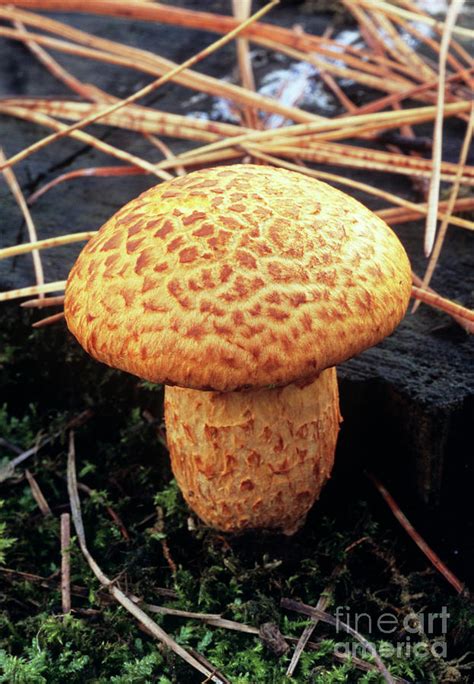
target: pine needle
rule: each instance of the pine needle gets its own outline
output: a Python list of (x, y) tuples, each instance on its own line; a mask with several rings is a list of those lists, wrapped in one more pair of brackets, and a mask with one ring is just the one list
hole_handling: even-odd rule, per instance
[[(425, 289), (429, 286), (433, 274), (439, 259), (444, 241), (450, 221), (452, 212), (456, 202), (460, 186), (460, 182), (469, 151), (473, 133), (474, 125), (474, 102), (470, 116), (462, 146), (458, 163), (458, 168), (450, 193), (446, 210), (446, 216), (443, 218), (423, 280), (421, 287)], [(414, 303), (412, 310), (414, 314), (420, 304), (419, 300)]]
[(412, 297), (413, 297), (436, 308), (454, 317), (458, 317), (464, 319), (470, 323), (474, 323), (474, 310), (469, 309), (427, 290), (424, 290), (417, 286), (412, 286)]
[(452, 0), (447, 13), (440, 48), (438, 70), (439, 77), (438, 84), (436, 113), (433, 137), (433, 170), (429, 188), (428, 202), (429, 208), (426, 223), (424, 243), (425, 256), (429, 256), (432, 251), (436, 235), (437, 208), (440, 190), (443, 130), (444, 117), (445, 95), (446, 62), (452, 33), (459, 13), (465, 0)]
[[(397, 15), (412, 21), (418, 21), (433, 27), (439, 27), (445, 30), (448, 19), (444, 22), (440, 22), (426, 14), (421, 14), (409, 11), (402, 8), (397, 5), (388, 3), (381, 0), (355, 0), (360, 4), (370, 9), (379, 9), (390, 16)], [(453, 26), (453, 33), (470, 39), (474, 38), (474, 30), (466, 27)], [(456, 0), (452, 0), (451, 6)]]
[(30, 243), (25, 243), (0, 249), (0, 260), (27, 253), (37, 250), (46, 249), (68, 244), (78, 242), (89, 240), (97, 231), (83, 231), (85, 232), (74, 233), (32, 242)]
[(69, 126), (62, 126), (54, 133), (38, 141), (0, 165), (0, 171), (4, 168), (15, 164), (60, 138), (77, 132), (85, 126), (95, 122), (127, 105), (132, 103), (154, 91), (171, 80), (176, 75), (205, 58), (232, 40), (250, 24), (268, 12), (277, 4), (279, 0), (272, 0), (270, 2), (235, 29), (188, 59), (167, 73), (128, 97), (102, 109), (97, 113), (89, 116)]
[[(29, 235), (30, 241), (34, 242), (38, 240), (35, 226), (23, 194), (15, 176), (12, 170), (8, 168), (3, 168), (3, 174), (6, 182), (19, 207), (25, 221)], [(39, 287), (44, 284), (44, 273), (39, 251), (35, 248), (32, 252), (32, 254), (36, 283)], [(0, 163), (5, 162), (6, 159), (0, 146)]]
[(16, 289), (5, 292), (0, 292), (0, 302), (2, 302), (20, 298), (35, 295), (39, 295), (51, 292), (63, 291), (66, 286), (66, 281), (56, 281), (37, 286), (33, 286)]
[[(244, 38), (238, 38), (236, 42), (237, 52), (237, 58), (242, 86), (249, 90), (256, 91), (255, 82), (249, 48), (248, 40)], [(248, 18), (251, 12), (252, 0), (232, 0), (233, 14), (237, 20), (242, 21)], [(243, 112), (244, 123), (247, 127), (255, 129), (259, 127), (258, 114), (251, 106), (245, 105)]]

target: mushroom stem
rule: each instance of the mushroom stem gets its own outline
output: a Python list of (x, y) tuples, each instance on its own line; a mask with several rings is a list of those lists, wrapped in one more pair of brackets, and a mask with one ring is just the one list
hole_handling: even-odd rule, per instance
[(277, 388), (225, 393), (166, 386), (165, 395), (165, 416), (169, 449), (173, 471), (186, 501), (205, 523), (220, 530), (231, 532), (254, 528), (277, 529), (291, 535), (304, 523), (305, 517), (331, 473), (340, 420), (336, 368), (328, 368), (312, 381)]

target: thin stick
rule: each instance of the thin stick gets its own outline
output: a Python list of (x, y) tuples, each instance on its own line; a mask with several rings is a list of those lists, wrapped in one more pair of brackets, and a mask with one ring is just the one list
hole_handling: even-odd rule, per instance
[[(111, 518), (118, 528), (123, 538), (128, 542), (130, 541), (130, 537), (128, 532), (123, 522), (117, 513), (107, 503), (105, 506), (107, 512)], [(78, 488), (86, 493), (90, 496), (93, 497), (95, 491), (83, 483), (78, 482)]]
[(55, 281), (39, 286), (33, 286), (16, 289), (5, 292), (0, 292), (0, 302), (7, 301), (32, 295), (39, 295), (51, 292), (60, 291), (65, 289), (67, 281)]
[[(237, 58), (242, 86), (251, 91), (255, 91), (255, 81), (252, 68), (248, 40), (244, 38), (238, 38), (236, 42), (237, 46)], [(237, 20), (242, 21), (248, 18), (251, 12), (252, 0), (232, 0), (233, 14)], [(258, 128), (258, 115), (255, 109), (249, 105), (245, 105), (243, 110), (245, 125), (251, 128)]]
[[(474, 322), (469, 321), (464, 318), (454, 314), (447, 312), (466, 332), (470, 334), (474, 334)], [(412, 280), (414, 285), (421, 288), (422, 280), (412, 269)], [(439, 297), (438, 293), (429, 286), (426, 290)]]
[[(164, 180), (169, 180), (173, 177), (168, 173), (158, 169), (154, 164), (103, 141), (88, 133), (76, 130), (70, 131), (68, 126), (51, 117), (36, 111), (32, 111), (25, 108), (19, 107), (6, 106), (0, 102), (0, 112), (37, 123), (37, 124), (51, 128), (58, 132), (42, 140), (48, 139), (57, 135), (60, 137), (67, 135), (97, 149), (109, 155), (136, 166)], [(19, 157), (22, 159), (24, 150), (0, 165), (0, 170), (11, 166), (10, 161)]]
[[(452, 212), (456, 202), (460, 186), (461, 179), (466, 162), (473, 133), (474, 123), (474, 101), (471, 112), (460, 154), (458, 164), (458, 168), (450, 193), (446, 210), (446, 215), (443, 219), (438, 232), (432, 253), (421, 285), (422, 289), (426, 289), (430, 282), (438, 261), (447, 231), (449, 225)], [(414, 304), (412, 311), (415, 313), (421, 301), (417, 300)]]
[[(312, 618), (310, 623), (304, 629), (299, 639), (287, 669), (286, 674), (288, 677), (292, 677), (303, 652), (315, 629), (319, 621), (319, 618)], [(317, 603), (316, 608), (324, 611), (328, 607), (329, 601), (329, 597), (323, 593), (319, 598)]]
[(51, 315), (33, 323), (32, 327), (36, 329), (42, 328), (56, 323), (64, 320), (65, 316), (64, 312), (59, 312), (59, 313)]
[(23, 302), (19, 305), (23, 308), (41, 308), (57, 306), (63, 305), (65, 297), (63, 296), (56, 296), (40, 299), (34, 299)]
[(450, 300), (428, 291), (413, 285), (412, 288), (412, 297), (416, 298), (454, 317), (457, 316), (464, 319), (474, 324), (474, 310), (469, 309), (453, 302)]
[[(330, 581), (321, 594), (316, 607), (320, 610), (326, 610), (334, 590), (336, 580), (347, 566), (347, 556), (352, 550), (356, 548), (362, 543), (368, 539), (368, 537), (363, 537), (356, 540), (345, 548), (346, 558), (343, 562), (339, 563), (331, 572)], [(309, 641), (319, 621), (317, 618), (311, 618), (311, 622), (306, 626), (299, 639), (286, 673), (288, 677), (292, 677), (304, 649), (310, 643)]]
[[(140, 175), (148, 172), (137, 167), (131, 166), (108, 166), (104, 167), (91, 167), (79, 169), (62, 174), (53, 179), (49, 182), (41, 186), (33, 193), (28, 198), (28, 204), (31, 205), (47, 192), (63, 182), (78, 178), (127, 176), (132, 175)], [(144, 135), (156, 144), (157, 138), (149, 134)]]
[(98, 231), (83, 231), (85, 232), (73, 233), (52, 238), (49, 238), (34, 242), (28, 243), (24, 243), (0, 249), (0, 260), (23, 254), (29, 253), (33, 250), (38, 250), (47, 249), (72, 243), (86, 241), (90, 239)]
[[(173, 137), (208, 142), (213, 142), (223, 137), (240, 135), (245, 130), (242, 126), (205, 120), (166, 112), (141, 105), (133, 104), (104, 118), (100, 123), (143, 133), (151, 133)], [(64, 99), (60, 98), (55, 99), (36, 97), (11, 97), (0, 99), (2, 105), (11, 106), (19, 106), (39, 111), (61, 119), (78, 120), (88, 113), (96, 112), (99, 108), (97, 103)]]
[(32, 495), (36, 502), (40, 510), (44, 517), (52, 516), (52, 512), (47, 501), (42, 492), (36, 480), (30, 471), (26, 468), (25, 473), (26, 477), (31, 490)]
[[(179, 155), (181, 161), (201, 154), (213, 152), (228, 147), (271, 140), (275, 143), (275, 138), (299, 136), (310, 134), (320, 134), (331, 131), (337, 132), (338, 136), (345, 136), (346, 132), (351, 136), (358, 133), (364, 125), (370, 125), (371, 130), (393, 128), (399, 128), (402, 123), (423, 123), (433, 120), (436, 115), (436, 106), (427, 106), (400, 111), (386, 112), (379, 112), (361, 115), (353, 115), (301, 124), (296, 124), (281, 128), (247, 132), (240, 135), (196, 148)], [(445, 108), (445, 115), (456, 115), (470, 110), (470, 101), (450, 103)], [(164, 167), (163, 163), (158, 167)]]
[[(236, 28), (239, 22), (232, 16), (174, 8), (170, 4), (152, 3), (120, 3), (107, 1), (93, 2), (93, 8), (89, 1), (85, 8), (83, 0), (68, 0), (67, 9), (73, 11), (86, 11), (151, 21), (182, 26), (224, 34)], [(379, 62), (401, 70), (400, 65), (361, 49), (340, 44), (336, 41), (261, 22), (256, 22), (241, 32), (253, 42), (262, 45), (262, 39), (271, 40), (279, 51), (284, 46), (297, 48), (307, 53), (317, 52), (333, 60), (335, 50), (340, 51), (339, 59), (363, 71), (376, 74), (380, 72)], [(49, 32), (53, 23), (58, 26), (61, 22), (55, 22), (42, 16), (18, 10), (3, 9), (2, 16), (16, 16), (24, 21)], [(26, 2), (16, 3), (29, 7), (64, 10), (64, 1), (54, 2), (44, 0), (39, 2)], [(96, 39), (90, 43), (114, 53), (110, 47), (114, 42)], [(71, 40), (78, 40), (71, 35), (87, 34), (72, 29), (66, 24), (60, 35), (68, 35)], [(131, 54), (131, 47), (123, 45), (122, 51)], [(163, 63), (163, 59), (153, 54), (156, 63), (159, 59)], [(141, 49), (140, 54), (152, 55)], [(201, 75), (195, 72), (193, 78)]]
[(395, 681), (383, 662), (373, 645), (358, 632), (345, 623), (322, 610), (292, 599), (282, 598), (280, 604), (283, 608), (307, 615), (311, 617), (322, 621), (336, 628), (337, 631), (341, 629), (349, 634), (359, 641), (366, 650), (373, 657), (378, 669), (385, 680), (389, 684), (395, 684)]
[(71, 90), (85, 99), (90, 99), (94, 101), (103, 101), (107, 96), (104, 92), (92, 85), (83, 83), (71, 74), (65, 69), (35, 41), (35, 36), (27, 31), (23, 23), (17, 20), (13, 22), (15, 28), (25, 35), (26, 40), (25, 44), (32, 53), (45, 68), (56, 78), (65, 84)]
[(86, 541), (76, 476), (74, 434), (71, 430), (69, 437), (68, 466), (67, 471), (69, 496), (72, 516), (80, 548), (84, 557), (92, 571), (102, 586), (106, 587), (113, 597), (129, 612), (134, 616), (137, 620), (152, 636), (170, 649), (211, 681), (221, 684), (223, 679), (203, 665), (182, 647), (160, 627), (128, 596), (116, 586), (103, 572), (89, 552)]
[(433, 150), (432, 161), (433, 167), (428, 196), (428, 213), (426, 221), (424, 244), (425, 255), (429, 256), (432, 251), (436, 234), (437, 208), (440, 190), (443, 132), (445, 93), (446, 63), (451, 37), (458, 15), (464, 3), (464, 0), (452, 0), (447, 13), (440, 48), (438, 68), (438, 83), (436, 113), (433, 136)]
[[(30, 241), (38, 241), (36, 229), (22, 191), (13, 172), (10, 168), (3, 168), (3, 174), (7, 184), (19, 207), (26, 224)], [(44, 284), (44, 274), (40, 255), (38, 250), (33, 250), (32, 254), (36, 283), (39, 287)], [(2, 148), (0, 146), (0, 162), (6, 161)]]
[[(42, 448), (63, 434), (61, 430), (51, 436), (38, 440), (38, 443), (33, 447), (25, 451), (23, 451), (9, 462), (0, 468), (0, 484), (13, 475), (16, 467), (35, 454)], [(92, 416), (92, 412), (90, 410), (86, 410), (69, 421), (66, 425), (66, 429), (79, 426), (88, 420)]]
[(62, 608), (63, 615), (71, 612), (71, 597), (70, 574), (70, 546), (71, 542), (70, 533), (70, 513), (63, 513), (60, 518), (61, 542), (61, 586)]
[[(389, 15), (397, 15), (406, 18), (410, 20), (422, 22), (434, 27), (439, 27), (445, 29), (446, 25), (448, 22), (448, 15), (445, 22), (440, 22), (430, 16), (409, 11), (402, 8), (397, 5), (379, 0), (356, 0), (362, 5), (371, 9), (378, 9)], [(471, 39), (474, 37), (474, 30), (465, 27), (453, 26), (452, 32), (458, 35), (464, 36)], [(453, 0), (453, 3), (457, 0)]]
[[(169, 147), (169, 146), (160, 139), (154, 135), (149, 133), (144, 133), (144, 137), (150, 142), (158, 149), (160, 150), (166, 159), (171, 160), (176, 160), (176, 156)], [(186, 175), (186, 171), (182, 165), (177, 165), (175, 170), (176, 170), (177, 175), (182, 176)]]
[(396, 501), (380, 481), (371, 473), (367, 473), (368, 477), (382, 496), (397, 520), (411, 538), (433, 565), (454, 588), (459, 593), (463, 592), (464, 586), (461, 582), (447, 567), (416, 530), (401, 510)]
[[(395, 225), (411, 221), (415, 221), (424, 213), (426, 214), (427, 206), (423, 204), (424, 209), (418, 210), (409, 210), (402, 207), (392, 207), (376, 211), (375, 213), (391, 225)], [(474, 197), (463, 197), (456, 200), (453, 210), (461, 212), (474, 210)], [(445, 212), (449, 202), (446, 200), (439, 203), (438, 210)], [(471, 229), (474, 230), (474, 223), (470, 222), (468, 223), (472, 223)], [(449, 220), (452, 220), (452, 215)]]
[(0, 437), (0, 447), (6, 448), (7, 449), (18, 455), (22, 454), (23, 450), (19, 447), (14, 444), (10, 441), (2, 437)]
[(0, 165), (0, 171), (7, 165), (11, 166), (22, 160), (60, 138), (70, 134), (92, 123), (149, 94), (172, 79), (176, 75), (200, 61), (232, 40), (248, 26), (270, 11), (278, 2), (278, 0), (271, 0), (268, 4), (245, 21), (241, 23), (238, 27), (188, 59), (167, 73), (128, 97), (104, 108), (95, 114), (89, 116), (71, 125), (63, 127), (56, 132), (40, 140), (12, 157), (7, 161)]

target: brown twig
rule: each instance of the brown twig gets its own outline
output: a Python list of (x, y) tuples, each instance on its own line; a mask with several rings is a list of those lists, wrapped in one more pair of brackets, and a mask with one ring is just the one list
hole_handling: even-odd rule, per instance
[[(397, 5), (382, 1), (383, 0), (356, 0), (365, 7), (378, 9), (390, 16), (396, 15), (412, 20), (422, 22), (434, 27), (446, 28), (447, 18), (445, 22), (441, 22), (426, 14), (417, 13), (403, 9)], [(471, 39), (474, 37), (474, 31), (470, 28), (458, 26), (454, 26), (452, 32), (458, 35), (466, 36)]]
[(70, 533), (70, 513), (63, 513), (60, 518), (61, 542), (61, 586), (62, 608), (63, 615), (71, 612), (71, 597), (70, 574), (70, 546), (71, 542)]
[(26, 468), (25, 473), (32, 495), (36, 502), (43, 516), (47, 517), (52, 515), (52, 512), (47, 501), (42, 492), (36, 480), (30, 471)]
[[(453, 313), (448, 312), (444, 310), (449, 315), (467, 332), (470, 334), (474, 334), (474, 322), (469, 321), (465, 318), (457, 315)], [(412, 279), (414, 285), (421, 288), (422, 283), (422, 279), (412, 270)], [(437, 297), (441, 297), (438, 293), (429, 286), (426, 290), (431, 293)]]
[[(311, 618), (311, 622), (306, 626), (299, 639), (286, 673), (288, 677), (292, 677), (302, 653), (309, 641), (319, 620), (318, 618)], [(335, 586), (336, 580), (346, 567), (346, 558), (342, 563), (338, 564), (332, 571), (330, 581), (321, 594), (318, 600), (316, 607), (320, 610), (326, 610), (330, 602)], [(368, 539), (368, 537), (363, 537), (356, 540), (345, 548), (346, 555), (362, 543)]]
[[(141, 175), (148, 172), (143, 169), (132, 166), (107, 166), (105, 167), (97, 167), (78, 169), (60, 175), (49, 182), (44, 184), (28, 197), (28, 204), (31, 205), (38, 200), (41, 196), (61, 183), (67, 181), (77, 178), (88, 177), (107, 177), (118, 176)], [(151, 134), (145, 134), (151, 138)]]
[(69, 440), (68, 463), (67, 473), (68, 477), (68, 489), (72, 516), (81, 551), (90, 568), (102, 586), (106, 588), (115, 599), (121, 605), (136, 618), (139, 623), (156, 639), (162, 643), (211, 681), (221, 684), (224, 678), (213, 672), (191, 655), (150, 618), (135, 602), (120, 589), (103, 572), (89, 552), (86, 541), (76, 476), (74, 434), (71, 430)]
[(29, 300), (20, 304), (20, 307), (25, 308), (43, 308), (64, 305), (64, 296), (56, 296), (42, 299), (35, 299)]
[[(89, 133), (75, 129), (76, 124), (71, 128), (51, 117), (36, 111), (29, 110), (25, 108), (6, 105), (0, 102), (0, 112), (6, 114), (36, 123), (56, 131), (57, 132), (39, 141), (48, 140), (48, 144), (61, 137), (69, 136), (120, 160), (138, 167), (164, 180), (169, 180), (173, 177), (165, 171), (159, 169), (153, 164), (148, 161), (99, 139)], [(30, 150), (36, 151), (36, 144), (18, 153), (8, 160), (0, 164), (0, 170), (11, 166), (15, 163), (28, 156)], [(46, 146), (40, 143), (40, 148)]]
[(412, 286), (412, 297), (413, 297), (438, 309), (454, 317), (459, 317), (471, 323), (474, 323), (474, 311), (434, 293), (416, 286)]
[[(127, 529), (124, 524), (120, 517), (117, 513), (112, 507), (105, 503), (105, 508), (109, 516), (113, 521), (118, 528), (123, 538), (128, 542), (130, 541), (130, 536)], [(83, 491), (91, 497), (93, 496), (94, 490), (83, 483), (78, 482), (77, 485), (79, 490)]]
[[(140, 603), (147, 611), (165, 615), (170, 615), (187, 619), (195, 619), (217, 628), (240, 632), (260, 637), (260, 628), (224, 618), (218, 615), (193, 612), (145, 603)], [(343, 663), (350, 661), (356, 668), (366, 672), (376, 670), (377, 666), (354, 656), (350, 656), (343, 653), (334, 652), (330, 655), (336, 660)], [(324, 639), (317, 639), (306, 643), (307, 648), (314, 650), (320, 650), (320, 642)], [(295, 637), (283, 635), (283, 638), (287, 641), (296, 644), (299, 640)], [(405, 680), (397, 678), (393, 680), (397, 683), (405, 683)]]
[(51, 325), (53, 325), (64, 320), (65, 316), (64, 312), (60, 312), (49, 316), (32, 323), (32, 327), (36, 329), (42, 328)]
[(359, 641), (367, 652), (372, 656), (380, 672), (387, 684), (395, 684), (395, 680), (387, 669), (373, 645), (358, 632), (345, 623), (322, 610), (292, 599), (282, 598), (280, 604), (283, 608), (303, 614), (326, 623), (336, 628), (337, 632), (341, 629), (349, 634)]
[[(292, 677), (302, 654), (314, 631), (320, 619), (313, 617), (308, 625), (304, 629), (299, 639), (287, 669), (286, 674), (288, 677)], [(319, 598), (316, 607), (319, 610), (326, 610), (329, 603), (329, 597), (323, 593)]]
[[(379, 210), (374, 212), (392, 226), (407, 222), (416, 221), (422, 214), (424, 210), (412, 210), (402, 207), (390, 207), (390, 208)], [(458, 212), (471, 211), (474, 209), (474, 197), (470, 197), (458, 198), (455, 203), (453, 210)], [(448, 200), (439, 202), (438, 209), (447, 216), (446, 211), (448, 204)], [(426, 212), (426, 205), (422, 205), (425, 212)], [(471, 227), (474, 231), (474, 222)], [(449, 220), (452, 220), (452, 215)]]
[[(177, 67), (175, 63), (152, 52), (102, 38), (74, 28), (70, 25), (35, 14), (2, 6), (2, 1), (0, 0), (0, 16), (10, 20), (19, 19), (25, 23), (66, 38), (70, 41), (76, 41), (79, 45), (62, 40), (54, 42), (55, 48), (63, 51), (138, 70), (156, 77), (166, 74)], [(172, 77), (176, 82), (186, 87), (220, 97), (224, 97), (241, 104), (249, 104), (264, 111), (277, 110), (287, 118), (297, 121), (308, 121), (316, 119), (314, 115), (297, 108), (285, 107), (266, 97), (230, 83), (210, 77), (200, 72), (187, 69)], [(25, 35), (5, 28), (0, 28), (0, 33), (25, 42)], [(53, 43), (49, 37), (35, 34), (35, 41), (52, 47)], [(225, 33), (231, 29), (235, 29), (239, 24), (235, 21), (230, 28), (220, 32)], [(134, 11), (130, 4), (126, 6), (128, 17)], [(172, 9), (168, 4), (165, 13)], [(114, 2), (114, 9), (121, 6)], [(86, 8), (81, 0), (82, 10)], [(360, 58), (358, 64), (365, 64)], [(64, 1), (60, 6), (65, 9)], [(93, 10), (89, 4), (89, 11)], [(153, 3), (147, 3), (148, 7)]]
[(458, 593), (462, 593), (465, 587), (461, 582), (447, 567), (416, 530), (401, 510), (397, 503), (392, 496), (380, 481), (371, 473), (367, 473), (368, 477), (382, 496), (397, 520), (403, 528), (432, 564), (454, 588)]
[(18, 21), (13, 22), (16, 29), (25, 35), (25, 44), (32, 53), (38, 60), (49, 72), (49, 73), (62, 82), (70, 89), (77, 94), (86, 99), (90, 99), (94, 101), (103, 101), (106, 94), (98, 88), (89, 84), (85, 84), (71, 74), (64, 68), (36, 42), (34, 34), (28, 32), (22, 22)]
[[(176, 160), (176, 155), (172, 151), (167, 144), (154, 135), (150, 133), (145, 133), (144, 135), (146, 139), (154, 145), (163, 154), (166, 159), (171, 160)], [(177, 164), (175, 169), (178, 176), (182, 176), (186, 174), (186, 171), (182, 165)]]

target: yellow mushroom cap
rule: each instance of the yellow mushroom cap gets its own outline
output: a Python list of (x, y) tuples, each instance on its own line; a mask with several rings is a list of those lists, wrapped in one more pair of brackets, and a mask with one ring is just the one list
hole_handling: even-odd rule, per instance
[(295, 172), (270, 167), (243, 164), (197, 171), (153, 187), (118, 211), (85, 246), (71, 271), (66, 288), (65, 311), (68, 327), (88, 353), (98, 360), (151, 381), (197, 389), (223, 391), (281, 385), (309, 378), (373, 345), (392, 332), (405, 314), (410, 295), (411, 273), (408, 258), (398, 238), (384, 222), (355, 199), (326, 184)]

